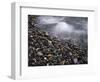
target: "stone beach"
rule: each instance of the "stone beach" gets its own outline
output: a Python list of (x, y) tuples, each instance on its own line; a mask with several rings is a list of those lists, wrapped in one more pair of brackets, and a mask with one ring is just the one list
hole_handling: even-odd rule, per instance
[(35, 22), (30, 22), (33, 20), (29, 19), (28, 24), (29, 24), (28, 27), (28, 66), (47, 66), (62, 65), (72, 65), (83, 64), (87, 64), (88, 62), (88, 60), (87, 53), (88, 55), (87, 48), (88, 47), (82, 48), (78, 45), (71, 43), (70, 40), (60, 40), (56, 37), (54, 37), (50, 36), (48, 32), (40, 29), (36, 27)]

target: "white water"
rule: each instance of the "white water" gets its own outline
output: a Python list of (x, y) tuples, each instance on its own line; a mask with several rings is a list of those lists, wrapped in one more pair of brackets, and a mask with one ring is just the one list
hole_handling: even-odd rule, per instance
[[(71, 25), (66, 22), (65, 21), (65, 17), (61, 17), (47, 16), (42, 16), (38, 17), (38, 23), (42, 25), (56, 24), (55, 25), (54, 27), (53, 25), (54, 29), (53, 29), (55, 34), (59, 34), (64, 32), (69, 33), (82, 34), (87, 33), (83, 30), (76, 30), (74, 26)], [(85, 24), (84, 28), (87, 28)], [(72, 19), (72, 21), (73, 21), (73, 20)], [(78, 22), (77, 21), (77, 23), (78, 23)], [(41, 28), (42, 28), (42, 27), (41, 26)]]
[(55, 27), (54, 30), (56, 33), (60, 33), (65, 32), (71, 33), (73, 30), (73, 26), (70, 25), (65, 22), (58, 22)]

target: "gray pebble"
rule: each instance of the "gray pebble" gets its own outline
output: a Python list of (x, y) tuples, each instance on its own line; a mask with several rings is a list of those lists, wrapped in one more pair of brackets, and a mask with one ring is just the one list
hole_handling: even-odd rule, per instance
[(69, 55), (72, 55), (71, 51), (70, 53), (69, 51)]
[(39, 51), (38, 53), (37, 51), (37, 55), (42, 56), (43, 54), (43, 53)]
[(78, 59), (76, 58), (73, 59), (74, 63), (78, 63)]

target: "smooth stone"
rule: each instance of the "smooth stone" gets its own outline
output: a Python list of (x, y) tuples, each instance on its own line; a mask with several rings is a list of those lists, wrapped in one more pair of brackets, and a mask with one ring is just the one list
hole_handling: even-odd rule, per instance
[(73, 59), (74, 63), (77, 63), (79, 61), (77, 60), (79, 59), (75, 58)]
[(69, 52), (70, 55), (73, 55), (71, 54), (73, 53)]
[(44, 54), (41, 52), (37, 52), (38, 55), (41, 56)]

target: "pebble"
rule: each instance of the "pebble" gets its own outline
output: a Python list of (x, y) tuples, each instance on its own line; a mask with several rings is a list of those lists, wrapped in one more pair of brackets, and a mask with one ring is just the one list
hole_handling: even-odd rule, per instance
[(78, 63), (78, 59), (76, 58), (73, 59), (73, 60), (75, 64)]
[(42, 56), (44, 54), (41, 52), (37, 52), (37, 55)]
[(48, 40), (48, 42), (51, 46), (52, 42), (52, 41)]
[(37, 51), (41, 48), (36, 48), (36, 52)]
[(65, 60), (64, 60), (60, 62), (63, 66), (65, 64)]
[(32, 38), (34, 36), (31, 35), (30, 37)]
[(49, 57), (53, 55), (52, 54), (48, 54)]
[(48, 60), (46, 59), (48, 58), (44, 57), (45, 60)]
[(48, 36), (49, 35), (47, 31), (46, 33), (44, 34)]
[(69, 54), (70, 55), (72, 56), (72, 53), (70, 51)]
[(31, 59), (35, 62), (36, 62), (36, 59), (35, 58)]

